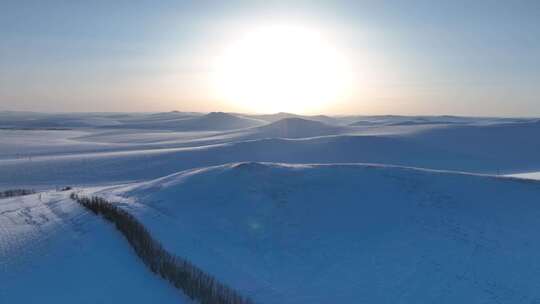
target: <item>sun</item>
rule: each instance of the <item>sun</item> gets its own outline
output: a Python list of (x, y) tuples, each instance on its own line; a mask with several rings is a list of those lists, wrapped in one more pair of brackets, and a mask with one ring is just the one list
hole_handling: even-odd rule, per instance
[(290, 26), (276, 25), (256, 28), (246, 33), (228, 46), (216, 60), (213, 78), (214, 88), (219, 98), (239, 109), (251, 112), (267, 113), (278, 112), (311, 113), (319, 111), (348, 96), (353, 80), (351, 67), (343, 54), (330, 39), (318, 31), (299, 26)]

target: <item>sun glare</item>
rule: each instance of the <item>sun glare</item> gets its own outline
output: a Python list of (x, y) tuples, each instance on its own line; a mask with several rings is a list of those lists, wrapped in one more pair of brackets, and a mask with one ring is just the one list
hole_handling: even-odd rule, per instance
[(217, 93), (220, 98), (242, 110), (256, 112), (278, 112), (283, 111), (301, 113), (316, 112), (347, 96), (352, 84), (352, 75), (350, 66), (345, 57), (328, 38), (317, 31), (297, 26), (267, 26), (250, 31), (228, 46), (216, 62), (214, 80)]

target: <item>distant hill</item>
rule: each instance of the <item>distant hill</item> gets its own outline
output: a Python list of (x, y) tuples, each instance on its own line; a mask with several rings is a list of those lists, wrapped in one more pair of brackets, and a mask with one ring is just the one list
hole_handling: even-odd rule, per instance
[(269, 137), (290, 138), (299, 138), (338, 134), (343, 128), (328, 125), (322, 122), (299, 118), (285, 118), (258, 128), (257, 129), (260, 135), (264, 135)]
[(327, 124), (334, 125), (341, 124), (341, 121), (339, 119), (325, 115), (301, 115), (283, 112), (278, 112), (280, 113), (270, 114), (254, 115), (250, 115), (250, 117), (257, 119), (263, 120), (269, 122), (276, 122), (276, 121), (288, 118), (299, 118), (322, 122)]
[(167, 113), (157, 113), (153, 114), (117, 125), (115, 128), (124, 128), (139, 129), (160, 130), (189, 131), (222, 131), (247, 128), (266, 124), (263, 121), (222, 112), (213, 112), (203, 115), (193, 113), (169, 112)]
[(252, 127), (257, 126), (264, 124), (264, 122), (259, 120), (238, 116), (232, 114), (221, 112), (212, 112), (203, 116), (184, 121), (177, 127), (187, 130), (227, 130), (240, 129)]

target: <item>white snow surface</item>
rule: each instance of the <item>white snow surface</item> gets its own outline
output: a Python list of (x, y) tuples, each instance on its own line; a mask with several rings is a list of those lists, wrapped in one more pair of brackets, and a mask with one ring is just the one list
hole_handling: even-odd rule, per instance
[(184, 295), (150, 272), (136, 256), (122, 235), (110, 224), (85, 210), (68, 197), (68, 192), (49, 191), (37, 194), (0, 200), (0, 303), (21, 304), (42, 303), (188, 303)]
[[(540, 170), (540, 123), (533, 119), (480, 119), (453, 117), (422, 117), (422, 121), (439, 122), (433, 124), (403, 125), (404, 117), (384, 116), (385, 124), (363, 127), (342, 125), (347, 118), (334, 117), (341, 125), (332, 125), (304, 117), (283, 118), (265, 125), (235, 130), (214, 130), (208, 131), (182, 130), (161, 130), (148, 126), (170, 120), (187, 120), (230, 117), (242, 116), (223, 113), (212, 113), (205, 115), (172, 112), (153, 114), (103, 114), (101, 118), (113, 120), (117, 123), (112, 127), (74, 128), (67, 130), (8, 128), (0, 131), (0, 188), (21, 187), (45, 188), (57, 185), (96, 185), (153, 179), (187, 169), (243, 161), (302, 163), (376, 163), (490, 174), (514, 174)], [(453, 120), (449, 125), (439, 123), (443, 120)], [(128, 124), (136, 124), (135, 129), (127, 128)], [(365, 118), (377, 121), (382, 117)], [(18, 125), (26, 120), (19, 117)], [(205, 129), (216, 129), (210, 125)], [(32, 114), (41, 117), (46, 114)], [(195, 129), (205, 126), (197, 125)]]
[(254, 115), (219, 113), (60, 113), (0, 112), (0, 190), (23, 187), (41, 190), (40, 194), (0, 200), (0, 303), (184, 303), (184, 296), (145, 268), (122, 237), (110, 224), (88, 213), (66, 197), (68, 193), (51, 190), (58, 186), (73, 186), (82, 194), (104, 196), (136, 215), (169, 250), (193, 261), (196, 265), (261, 303), (540, 303), (540, 247), (536, 232), (540, 230), (540, 182), (531, 180), (540, 169), (540, 121), (533, 118), (485, 118), (442, 116), (304, 116), (285, 113)]
[(260, 303), (533, 303), (540, 300), (540, 245), (536, 231), (540, 230), (540, 182), (511, 178), (389, 166), (352, 164), (298, 165), (246, 162), (189, 170), (151, 181), (109, 188), (97, 193), (121, 204), (139, 218), (168, 249), (191, 260), (201, 267)]

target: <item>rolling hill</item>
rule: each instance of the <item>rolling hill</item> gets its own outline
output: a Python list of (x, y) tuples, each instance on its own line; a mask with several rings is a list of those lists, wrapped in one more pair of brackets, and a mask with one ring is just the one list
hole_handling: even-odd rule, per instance
[(294, 165), (263, 163), (236, 163), (185, 171), (152, 181), (106, 189), (97, 193), (121, 204), (136, 215), (167, 248), (192, 260), (201, 267), (260, 303), (434, 303), (529, 303), (540, 299), (540, 293), (536, 283), (540, 275), (537, 253), (540, 249), (535, 231), (540, 230), (540, 183), (508, 178), (378, 165)]
[(299, 118), (285, 118), (257, 128), (257, 136), (261, 137), (282, 138), (303, 138), (336, 134), (343, 130), (343, 128), (328, 125), (322, 122)]

